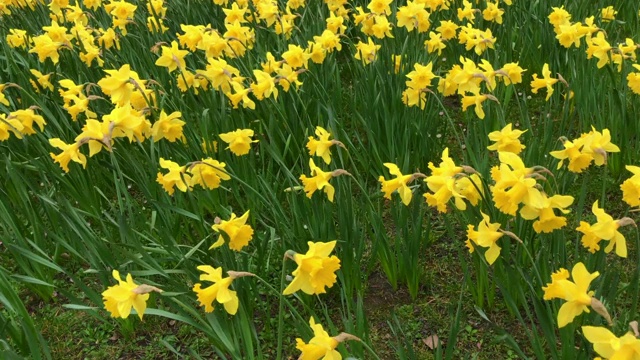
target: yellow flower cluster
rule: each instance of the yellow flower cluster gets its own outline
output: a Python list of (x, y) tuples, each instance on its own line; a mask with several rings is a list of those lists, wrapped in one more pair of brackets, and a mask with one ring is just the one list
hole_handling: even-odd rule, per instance
[(578, 139), (570, 140), (563, 138), (563, 143), (564, 149), (550, 152), (550, 155), (562, 161), (558, 162), (558, 170), (562, 167), (566, 159), (568, 162), (568, 170), (572, 172), (579, 173), (586, 169), (593, 162), (596, 166), (601, 166), (606, 163), (607, 159), (608, 153), (619, 152), (619, 147), (611, 142), (611, 136), (609, 130), (605, 128), (601, 133), (593, 128), (589, 133), (583, 133)]
[[(597, 67), (602, 68), (608, 64), (612, 64), (616, 66), (618, 72), (623, 71), (623, 63), (630, 62), (633, 68), (640, 71), (640, 65), (637, 64), (637, 52), (640, 45), (635, 43), (632, 38), (626, 38), (624, 43), (614, 44), (609, 43), (606, 32), (595, 24), (596, 20), (595, 16), (588, 17), (582, 22), (571, 22), (571, 15), (562, 7), (558, 8), (554, 7), (548, 18), (550, 22), (554, 27), (554, 31), (559, 42), (563, 46), (567, 48), (574, 46), (577, 48), (581, 46), (581, 39), (584, 38), (587, 46), (586, 53), (588, 59), (598, 58)], [(629, 88), (635, 93), (640, 95), (640, 72), (628, 72), (627, 79)], [(605, 23), (615, 20), (617, 12), (611, 5), (600, 10), (600, 22)]]
[(221, 181), (231, 179), (230, 175), (225, 170), (226, 164), (210, 158), (203, 159), (199, 161), (195, 161), (183, 166), (175, 162), (161, 158), (159, 163), (161, 168), (169, 170), (165, 173), (158, 172), (157, 177), (157, 182), (162, 185), (164, 189), (169, 195), (173, 195), (175, 188), (183, 192), (189, 191), (196, 185), (209, 189), (217, 189), (220, 185)]
[[(323, 190), (326, 194), (329, 200), (333, 203), (335, 188), (328, 182), (334, 177), (342, 175), (350, 175), (346, 170), (339, 169), (329, 172), (325, 172), (316, 165), (311, 157), (309, 160), (310, 174), (310, 178), (303, 174), (299, 177), (303, 184), (306, 195), (309, 199), (317, 190)], [(328, 131), (317, 125), (315, 133), (318, 138), (309, 137), (306, 146), (309, 151), (309, 155), (322, 157), (326, 164), (331, 164), (331, 157), (330, 148), (334, 145), (345, 147), (341, 142), (335, 139), (329, 140), (332, 135)]]
[[(455, 64), (444, 76), (439, 78), (437, 90), (444, 96), (449, 96), (457, 94), (462, 95), (462, 107), (464, 112), (470, 106), (474, 106), (476, 115), (483, 120), (485, 116), (482, 103), (487, 100), (498, 101), (492, 94), (482, 92), (483, 85), (489, 93), (496, 88), (498, 80), (502, 80), (505, 85), (517, 84), (522, 82), (522, 74), (525, 70), (516, 63), (508, 63), (496, 71), (489, 61), (483, 59), (478, 66), (473, 60), (461, 56), (459, 60), (461, 65)], [(415, 70), (406, 75), (410, 80), (406, 82), (407, 88), (403, 93), (403, 102), (408, 106), (419, 106), (424, 109), (426, 102), (426, 92), (430, 92), (431, 80), (437, 77), (432, 71), (432, 63), (425, 66), (415, 63)]]
[(34, 130), (34, 125), (37, 125), (41, 131), (45, 128), (46, 122), (42, 116), (35, 113), (36, 107), (26, 109), (13, 111), (8, 114), (0, 114), (0, 141), (8, 140), (11, 136), (12, 133), (16, 138), (21, 139), (26, 135), (31, 135), (36, 134), (36, 130)]

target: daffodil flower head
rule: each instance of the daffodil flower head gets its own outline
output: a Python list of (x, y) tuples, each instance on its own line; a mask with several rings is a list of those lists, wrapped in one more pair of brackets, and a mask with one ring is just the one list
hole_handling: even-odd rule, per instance
[(541, 88), (546, 88), (547, 92), (546, 101), (550, 99), (554, 91), (553, 85), (559, 81), (559, 79), (553, 78), (551, 76), (551, 71), (549, 70), (549, 66), (546, 62), (543, 66), (542, 73), (543, 77), (539, 79), (537, 74), (533, 74), (533, 79), (531, 83), (532, 93), (537, 94)]
[(567, 208), (573, 203), (574, 199), (572, 196), (555, 195), (548, 197), (545, 193), (541, 193), (543, 198), (543, 206), (539, 208), (527, 205), (523, 206), (520, 211), (520, 215), (527, 220), (536, 220), (533, 224), (534, 230), (538, 233), (550, 233), (565, 226), (567, 222), (566, 216), (556, 216), (554, 209), (558, 209), (561, 213), (566, 214), (570, 212)]
[(153, 125), (151, 129), (151, 134), (153, 138), (154, 142), (156, 142), (164, 138), (170, 142), (174, 142), (179, 139), (183, 138), (183, 127), (186, 123), (181, 118), (181, 112), (174, 112), (168, 115), (162, 110), (160, 116), (160, 117)]
[(351, 175), (343, 169), (339, 169), (332, 172), (325, 172), (315, 165), (313, 159), (309, 159), (309, 164), (311, 171), (311, 177), (308, 177), (304, 174), (299, 177), (304, 186), (307, 198), (311, 198), (314, 192), (318, 190), (323, 190), (327, 195), (329, 201), (333, 202), (335, 192), (335, 188), (328, 181), (333, 177), (341, 175)]
[(114, 269), (112, 273), (113, 277), (118, 281), (118, 285), (115, 285), (108, 288), (102, 293), (105, 307), (110, 313), (112, 317), (117, 317), (125, 319), (130, 315), (132, 308), (135, 309), (141, 321), (146, 308), (146, 302), (149, 297), (149, 293), (141, 293), (135, 290), (140, 286), (133, 281), (131, 274), (127, 274), (126, 281), (122, 280), (118, 271)]
[(412, 198), (412, 191), (407, 185), (417, 177), (427, 177), (423, 174), (416, 173), (416, 174), (403, 175), (395, 164), (391, 163), (384, 163), (384, 166), (388, 168), (390, 174), (395, 176), (392, 180), (387, 180), (382, 176), (378, 177), (381, 184), (381, 191), (385, 193), (384, 197), (391, 200), (391, 195), (394, 191), (398, 191), (404, 205), (409, 205)]
[(176, 41), (172, 41), (171, 46), (172, 47), (162, 46), (162, 53), (161, 57), (156, 60), (155, 65), (162, 67), (166, 67), (170, 72), (177, 70), (181, 71), (185, 69), (186, 63), (184, 59), (190, 52), (186, 50), (180, 50)]
[(308, 242), (309, 250), (304, 254), (293, 253), (291, 256), (298, 266), (292, 273), (294, 278), (290, 284), (284, 289), (283, 294), (288, 295), (300, 290), (309, 295), (326, 293), (326, 288), (330, 288), (336, 283), (337, 279), (335, 272), (340, 269), (340, 259), (334, 255), (329, 256), (335, 247), (336, 240), (325, 243), (321, 242)]
[(105, 94), (111, 97), (111, 101), (115, 104), (122, 107), (131, 100), (132, 95), (135, 90), (134, 82), (138, 84), (140, 87), (144, 85), (146, 81), (141, 80), (136, 72), (132, 71), (129, 64), (124, 64), (119, 70), (104, 70), (108, 74), (97, 83)]
[(169, 195), (173, 195), (175, 190), (174, 187), (183, 192), (185, 192), (191, 189), (190, 181), (192, 176), (186, 172), (186, 166), (181, 166), (177, 163), (160, 157), (160, 167), (169, 170), (169, 172), (165, 174), (158, 172), (157, 175), (157, 182), (162, 185), (164, 189)]
[(587, 326), (583, 326), (582, 331), (586, 339), (593, 344), (594, 350), (597, 354), (603, 357), (602, 359), (621, 359), (636, 360), (640, 359), (640, 339), (637, 338), (630, 332), (620, 337), (615, 336), (611, 331), (603, 327)]
[(632, 66), (637, 71), (633, 72), (629, 72), (627, 76), (628, 85), (631, 90), (636, 94), (640, 95), (640, 65), (638, 64), (633, 64)]
[(620, 185), (623, 195), (623, 199), (629, 206), (634, 207), (640, 206), (640, 167), (628, 165), (624, 168), (633, 173), (632, 177), (627, 179)]
[(599, 276), (599, 272), (589, 273), (584, 264), (580, 262), (574, 265), (571, 274), (573, 281), (569, 280), (569, 271), (563, 268), (552, 274), (552, 282), (543, 287), (544, 293), (544, 300), (558, 299), (562, 299), (566, 301), (561, 307), (558, 313), (557, 319), (559, 329), (570, 323), (583, 312), (590, 312), (589, 307), (592, 303), (592, 297), (594, 292), (588, 290), (592, 281)]
[(211, 158), (207, 158), (192, 164), (189, 170), (191, 175), (189, 183), (190, 186), (200, 185), (204, 188), (210, 189), (212, 190), (218, 188), (223, 180), (230, 180), (231, 178), (225, 169), (226, 165), (224, 162), (220, 162)]
[(455, 200), (455, 205), (460, 209), (467, 208), (463, 200), (463, 196), (457, 191), (456, 184), (456, 177), (463, 172), (462, 166), (457, 166), (449, 156), (449, 149), (444, 148), (441, 158), (441, 163), (437, 167), (431, 162), (427, 165), (431, 171), (431, 175), (423, 179), (432, 193), (425, 193), (424, 196), (428, 205), (437, 207), (439, 212), (446, 212), (449, 200), (453, 197)]
[(224, 133), (219, 135), (222, 141), (223, 141), (230, 145), (226, 148), (230, 149), (233, 154), (237, 156), (240, 156), (248, 154), (251, 148), (251, 143), (257, 143), (259, 140), (251, 140), (255, 132), (251, 129), (238, 129), (227, 133)]
[(489, 139), (495, 143), (487, 147), (486, 149), (501, 152), (510, 152), (515, 154), (519, 154), (526, 146), (521, 144), (519, 140), (520, 136), (527, 131), (517, 130), (512, 130), (512, 124), (510, 123), (505, 126), (505, 127), (498, 131), (494, 131), (488, 134)]
[(541, 191), (537, 188), (537, 184), (535, 178), (531, 176), (534, 172), (532, 168), (527, 168), (522, 160), (518, 155), (507, 152), (500, 152), (499, 157), (501, 164), (491, 169), (491, 175), (495, 183), (491, 190), (494, 202), (500, 211), (506, 214), (515, 215), (518, 209), (519, 204), (524, 204), (536, 208), (540, 208), (544, 207), (544, 199)]
[[(246, 224), (249, 215), (249, 211), (247, 211), (239, 218), (232, 212), (231, 217), (229, 220), (223, 220), (213, 225), (212, 229), (219, 233), (224, 232), (229, 239), (229, 248), (236, 251), (242, 250), (252, 239), (254, 231), (250, 225)], [(225, 241), (224, 237), (221, 234), (216, 242), (209, 248), (211, 249), (219, 247), (223, 245)]]
[(615, 247), (616, 255), (625, 258), (627, 257), (627, 251), (626, 240), (623, 234), (618, 231), (619, 227), (627, 225), (635, 225), (635, 222), (629, 218), (625, 218), (614, 220), (612, 216), (606, 213), (604, 209), (598, 206), (598, 201), (595, 201), (592, 207), (592, 211), (596, 217), (597, 220), (595, 224), (590, 224), (581, 220), (579, 228), (575, 229), (584, 234), (580, 242), (592, 253), (599, 250), (599, 241), (604, 240), (610, 241), (608, 245), (605, 249), (605, 253), (610, 253)]
[(584, 145), (583, 152), (593, 156), (594, 162), (598, 167), (606, 163), (608, 153), (620, 152), (619, 147), (611, 142), (611, 135), (609, 129), (603, 129), (602, 133), (592, 127), (591, 131), (585, 135), (583, 135), (584, 141)]
[(474, 245), (486, 248), (487, 249), (484, 255), (489, 265), (492, 265), (498, 257), (500, 253), (501, 247), (497, 245), (497, 241), (504, 235), (500, 230), (500, 223), (491, 223), (488, 215), (481, 212), (483, 219), (478, 226), (478, 230), (475, 230), (473, 225), (468, 225), (467, 234), (467, 240), (466, 244), (470, 252), (474, 252)]
[[(86, 156), (80, 152), (80, 145), (77, 143), (67, 144), (58, 138), (54, 138), (49, 140), (49, 144), (52, 146), (62, 150), (61, 154), (57, 154), (50, 153), (51, 158), (60, 165), (60, 166), (65, 172), (69, 172), (68, 164), (71, 161), (81, 164), (85, 169), (86, 165)], [(2, 133), (0, 130), (0, 134)]]
[(313, 156), (313, 155), (321, 157), (327, 165), (331, 163), (331, 155), (330, 148), (334, 145), (344, 146), (342, 143), (334, 139), (330, 140), (328, 139), (332, 136), (330, 132), (320, 126), (316, 126), (315, 132), (316, 138), (309, 136), (306, 146), (309, 151), (309, 155)]
[(342, 358), (341, 354), (335, 350), (339, 343), (339, 341), (329, 335), (323, 328), (322, 324), (316, 324), (314, 319), (312, 316), (309, 321), (310, 326), (313, 331), (314, 335), (307, 344), (300, 338), (296, 338), (296, 348), (301, 351), (301, 355), (299, 356), (299, 360), (315, 360), (324, 359), (341, 360)]
[(201, 265), (196, 268), (203, 272), (200, 276), (200, 281), (208, 281), (214, 284), (202, 289), (202, 283), (196, 283), (192, 289), (197, 295), (198, 300), (201, 305), (205, 307), (205, 312), (209, 313), (214, 311), (214, 301), (216, 301), (224, 306), (225, 311), (231, 315), (235, 315), (238, 309), (239, 301), (236, 291), (228, 289), (234, 279), (230, 276), (222, 279), (222, 267), (214, 268), (208, 265)]

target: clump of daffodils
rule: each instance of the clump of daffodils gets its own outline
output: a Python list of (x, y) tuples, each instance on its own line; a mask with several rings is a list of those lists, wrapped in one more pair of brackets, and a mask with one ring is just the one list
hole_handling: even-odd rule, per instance
[(604, 165), (607, 161), (608, 153), (620, 152), (619, 147), (611, 142), (611, 136), (609, 130), (605, 128), (601, 133), (592, 127), (592, 130), (588, 133), (583, 133), (578, 139), (570, 140), (562, 138), (564, 149), (550, 152), (550, 155), (559, 160), (558, 169), (562, 167), (565, 161), (568, 161), (568, 170), (575, 173), (579, 173), (589, 167), (591, 163), (595, 163), (595, 165), (600, 166)]
[(231, 179), (230, 175), (225, 170), (226, 164), (210, 158), (200, 160), (182, 166), (175, 162), (161, 158), (160, 161), (160, 167), (169, 171), (166, 173), (158, 172), (157, 177), (157, 181), (169, 195), (173, 195), (176, 189), (182, 192), (188, 191), (197, 185), (209, 189), (217, 189), (220, 185), (221, 181)]
[[(441, 157), (441, 163), (437, 166), (430, 162), (428, 166), (431, 171), (431, 175), (427, 176), (424, 181), (431, 192), (425, 193), (424, 196), (428, 205), (436, 207), (439, 212), (447, 212), (449, 200), (453, 199), (456, 207), (460, 210), (466, 210), (466, 200), (474, 206), (478, 204), (483, 194), (483, 190), (479, 175), (474, 170), (469, 167), (457, 166), (453, 160), (449, 157), (449, 149), (445, 148)], [(472, 175), (466, 175), (468, 171)]]

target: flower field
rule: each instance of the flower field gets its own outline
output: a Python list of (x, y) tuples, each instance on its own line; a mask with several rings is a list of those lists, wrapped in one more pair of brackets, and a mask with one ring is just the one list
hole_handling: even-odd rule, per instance
[[(0, 0), (0, 162), (3, 166), (0, 211), (0, 359), (120, 358), (259, 359), (640, 359), (640, 237), (636, 224), (640, 199), (640, 2), (624, 0), (579, 2), (552, 0), (185, 0)], [(120, 346), (165, 349), (148, 356), (60, 349), (42, 309), (52, 306), (86, 337), (95, 326), (108, 326)], [(168, 324), (192, 335), (189, 341), (163, 339), (135, 346), (137, 336), (162, 331)]]

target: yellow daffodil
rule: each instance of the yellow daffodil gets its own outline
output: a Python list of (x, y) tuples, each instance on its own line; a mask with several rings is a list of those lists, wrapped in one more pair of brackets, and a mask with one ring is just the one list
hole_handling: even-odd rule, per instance
[(606, 39), (604, 32), (598, 32), (595, 37), (588, 38), (586, 42), (587, 44), (587, 58), (590, 59), (594, 57), (598, 59), (597, 67), (600, 69), (611, 62), (612, 56), (611, 51), (612, 53), (613, 48), (609, 42)]
[[(223, 232), (226, 234), (229, 239), (229, 248), (236, 251), (241, 251), (252, 239), (254, 231), (251, 226), (246, 224), (249, 214), (249, 210), (240, 217), (238, 219), (234, 213), (231, 214), (231, 218), (228, 220), (222, 220), (212, 226), (212, 229), (218, 233)], [(221, 234), (216, 241), (209, 249), (217, 248), (223, 245), (225, 241), (225, 239)]]
[(8, 45), (12, 48), (26, 48), (27, 32), (21, 29), (9, 29), (9, 33), (6, 37), (6, 41)]
[(491, 94), (485, 94), (476, 93), (474, 94), (468, 94), (463, 96), (461, 101), (462, 103), (462, 108), (464, 112), (470, 106), (474, 105), (475, 114), (481, 119), (484, 119), (485, 113), (483, 108), (482, 103), (488, 99), (496, 99)]
[(501, 225), (498, 223), (491, 223), (488, 215), (482, 213), (483, 219), (479, 224), (477, 232), (472, 225), (468, 225), (467, 234), (467, 240), (466, 244), (470, 252), (474, 251), (474, 245), (486, 248), (487, 249), (484, 255), (489, 265), (493, 264), (499, 256), (501, 248), (497, 245), (497, 241), (505, 234), (499, 231)]
[(258, 100), (262, 100), (265, 98), (269, 98), (272, 94), (274, 98), (277, 101), (278, 94), (278, 90), (276, 86), (275, 80), (270, 74), (260, 70), (252, 70), (257, 81), (250, 85), (251, 90)]
[(164, 169), (168, 169), (169, 173), (163, 174), (160, 172), (157, 173), (157, 182), (162, 185), (164, 189), (169, 195), (173, 195), (175, 190), (174, 187), (183, 192), (185, 192), (192, 187), (189, 185), (191, 176), (186, 171), (186, 167), (169, 160), (165, 160), (164, 158), (160, 158), (160, 167)]
[(550, 22), (554, 27), (556, 33), (558, 33), (560, 26), (570, 23), (571, 16), (564, 8), (564, 6), (560, 7), (561, 8), (556, 7), (552, 7), (552, 11), (548, 18)]
[(403, 175), (395, 164), (391, 163), (384, 163), (383, 165), (389, 169), (389, 173), (396, 177), (388, 181), (382, 176), (378, 177), (381, 184), (381, 191), (385, 193), (384, 198), (390, 199), (393, 192), (397, 191), (404, 205), (409, 205), (412, 197), (412, 192), (408, 185), (410, 182), (419, 177), (426, 177), (424, 174), (416, 173), (415, 174)]
[(428, 187), (433, 193), (425, 193), (424, 196), (428, 205), (437, 207), (439, 212), (446, 212), (448, 203), (451, 198), (454, 198), (456, 207), (462, 210), (466, 208), (462, 195), (458, 193), (455, 184), (457, 176), (462, 173), (463, 168), (456, 165), (450, 157), (448, 148), (445, 148), (442, 154), (441, 162), (437, 168), (432, 162), (429, 162), (428, 167), (432, 171), (431, 175), (426, 177), (424, 180)]
[(599, 276), (599, 272), (589, 273), (584, 264), (580, 262), (574, 265), (571, 274), (573, 281), (569, 281), (569, 271), (563, 268), (552, 274), (552, 282), (543, 287), (544, 293), (544, 300), (549, 300), (558, 298), (566, 301), (561, 307), (558, 313), (557, 319), (559, 329), (572, 322), (575, 317), (585, 312), (590, 313), (589, 307), (592, 303), (593, 291), (588, 291), (590, 285), (593, 280)]
[(552, 95), (554, 91), (552, 86), (560, 80), (551, 77), (551, 72), (549, 69), (549, 65), (545, 63), (543, 66), (542, 74), (543, 78), (538, 78), (538, 75), (536, 74), (533, 75), (533, 79), (531, 83), (532, 93), (537, 94), (539, 89), (543, 88), (547, 88), (547, 93), (546, 100), (548, 101)]
[(228, 289), (234, 279), (230, 276), (222, 279), (222, 267), (214, 268), (208, 265), (201, 265), (196, 268), (203, 272), (200, 276), (200, 281), (208, 281), (214, 284), (202, 289), (202, 283), (196, 283), (192, 290), (197, 294), (198, 302), (205, 307), (205, 312), (209, 313), (214, 311), (214, 307), (213, 302), (216, 301), (224, 306), (225, 311), (231, 315), (235, 315), (238, 309), (239, 301), (236, 291)]
[(309, 159), (309, 165), (311, 172), (311, 177), (308, 177), (304, 174), (299, 177), (304, 186), (307, 198), (311, 198), (314, 192), (318, 190), (323, 190), (327, 195), (329, 201), (333, 202), (335, 192), (335, 188), (328, 181), (333, 177), (349, 174), (345, 170), (339, 169), (332, 172), (325, 172), (315, 165), (313, 159)]
[(46, 75), (43, 74), (39, 71), (35, 69), (30, 69), (30, 73), (35, 76), (36, 80), (37, 81), (30, 80), (30, 82), (36, 91), (39, 92), (40, 89), (48, 89), (49, 91), (53, 91), (54, 87), (53, 86), (49, 80), (51, 75), (53, 75), (51, 73)]
[(623, 199), (629, 206), (634, 207), (640, 206), (640, 167), (628, 165), (624, 168), (633, 173), (632, 177), (627, 179), (620, 185), (623, 195)]
[(301, 338), (296, 338), (296, 348), (302, 352), (298, 358), (300, 360), (319, 360), (323, 359), (328, 360), (341, 360), (342, 358), (341, 354), (336, 349), (339, 344), (344, 340), (360, 340), (355, 337), (346, 333), (342, 333), (338, 336), (332, 337), (324, 330), (321, 324), (316, 324), (314, 319), (312, 316), (309, 321), (310, 326), (313, 331), (314, 335), (306, 344)]
[(81, 164), (85, 169), (86, 165), (86, 158), (84, 154), (80, 153), (79, 149), (80, 145), (77, 143), (67, 144), (58, 138), (49, 139), (49, 144), (52, 146), (62, 150), (60, 154), (56, 155), (50, 152), (50, 155), (54, 162), (58, 163), (65, 172), (69, 172), (68, 164), (71, 161)]
[(316, 126), (315, 132), (316, 138), (310, 136), (306, 145), (310, 156), (318, 156), (322, 158), (326, 164), (331, 164), (331, 155), (330, 150), (331, 146), (336, 145), (343, 147), (345, 146), (342, 143), (334, 139), (329, 141), (329, 139), (332, 135), (327, 130), (322, 127)]
[(251, 144), (259, 141), (257, 140), (251, 140), (255, 132), (251, 129), (237, 129), (237, 130), (225, 133), (219, 135), (222, 141), (230, 145), (226, 148), (229, 149), (237, 156), (240, 156), (248, 154), (251, 148)]
[(5, 119), (11, 124), (16, 124), (10, 120), (14, 119), (18, 120), (22, 126), (19, 131), (24, 135), (31, 135), (37, 133), (33, 128), (34, 123), (37, 124), (41, 132), (44, 128), (46, 122), (42, 116), (35, 113), (33, 109), (29, 108), (30, 109), (17, 110), (9, 113), (9, 116)]
[(150, 295), (139, 290), (139, 285), (133, 281), (131, 274), (127, 274), (126, 281), (122, 280), (118, 271), (113, 269), (112, 274), (119, 284), (107, 288), (102, 294), (105, 308), (110, 312), (111, 316), (126, 319), (130, 314), (133, 307), (136, 311), (141, 321), (147, 306), (146, 303)]
[(340, 269), (340, 259), (334, 255), (329, 256), (336, 244), (336, 240), (327, 243), (319, 242), (308, 242), (309, 249), (306, 254), (300, 254), (291, 252), (290, 257), (295, 261), (298, 266), (292, 273), (294, 278), (290, 284), (284, 289), (283, 294), (288, 295), (300, 290), (309, 295), (326, 293), (325, 287), (331, 288), (337, 280), (335, 272)]
[(126, 103), (124, 107), (117, 106), (108, 114), (102, 117), (103, 121), (110, 124), (113, 129), (111, 133), (113, 138), (122, 137), (127, 137), (130, 142), (137, 141), (142, 141), (147, 137), (150, 132), (152, 127), (149, 121), (144, 117), (144, 113), (133, 108), (130, 103)]
[(289, 65), (293, 68), (307, 67), (309, 56), (305, 52), (303, 48), (297, 45), (289, 44), (288, 46), (288, 50), (283, 53), (282, 57), (288, 65)]
[(113, 141), (111, 135), (110, 123), (102, 122), (94, 119), (88, 119), (82, 129), (82, 132), (74, 139), (79, 144), (88, 143), (90, 152), (89, 153), (89, 157), (93, 156), (101, 151), (103, 147), (107, 147), (110, 152)]
[(186, 65), (184, 58), (190, 52), (186, 50), (180, 50), (176, 41), (172, 41), (171, 46), (172, 47), (162, 46), (162, 53), (161, 57), (156, 60), (155, 65), (167, 68), (170, 73), (178, 69), (181, 71), (185, 69)]
[(189, 171), (191, 173), (190, 184), (192, 186), (198, 185), (211, 190), (219, 187), (222, 180), (230, 180), (231, 178), (229, 174), (225, 171), (226, 164), (210, 158), (208, 158), (195, 162), (190, 166)]
[(44, 62), (48, 58), (52, 59), (53, 64), (57, 64), (59, 61), (59, 55), (58, 51), (63, 44), (59, 42), (53, 40), (46, 34), (32, 37), (33, 44), (28, 53), (36, 53), (40, 62)]
[(536, 220), (533, 224), (534, 230), (538, 233), (550, 233), (565, 226), (567, 222), (566, 217), (556, 215), (553, 209), (558, 209), (561, 213), (566, 214), (570, 212), (567, 208), (573, 203), (574, 199), (572, 196), (554, 195), (550, 197), (543, 193), (542, 192), (543, 201), (543, 205), (541, 208), (537, 208), (527, 205), (523, 206), (519, 213), (525, 220)]
[(637, 72), (630, 72), (627, 76), (628, 85), (631, 90), (636, 94), (640, 95), (640, 65), (636, 64), (632, 64), (632, 65), (636, 71)]
[(119, 28), (123, 35), (127, 35), (127, 30), (126, 25), (130, 23), (131, 19), (133, 19), (135, 15), (136, 6), (123, 0), (118, 1), (113, 1), (108, 4), (104, 6), (105, 10), (112, 16), (113, 27)]
[(7, 106), (11, 105), (6, 97), (6, 95), (2, 92), (7, 88), (7, 84), (0, 84), (0, 104)]
[(614, 6), (608, 6), (606, 7), (601, 9), (601, 16), (602, 22), (611, 22), (609, 21), (615, 20), (615, 16), (618, 12), (612, 7)]
[(392, 3), (392, 0), (371, 0), (368, 5), (367, 7), (372, 13), (380, 15), (391, 14), (390, 4)]
[(438, 56), (442, 55), (442, 50), (446, 48), (446, 46), (444, 42), (443, 43), (442, 35), (438, 33), (433, 32), (429, 32), (429, 39), (424, 41), (424, 45), (427, 49), (428, 53), (432, 53), (437, 52)]
[(502, 16), (504, 15), (504, 10), (498, 7), (500, 1), (496, 1), (495, 3), (488, 1), (486, 3), (486, 8), (482, 11), (483, 19), (491, 22), (495, 22), (498, 24), (502, 24), (503, 20)]
[(552, 151), (550, 155), (560, 160), (558, 167), (559, 170), (562, 166), (565, 160), (569, 160), (568, 169), (573, 172), (580, 173), (590, 165), (592, 161), (599, 166), (606, 164), (607, 154), (620, 151), (619, 147), (611, 142), (611, 136), (609, 130), (605, 128), (601, 133), (593, 128), (589, 133), (583, 133), (580, 138), (571, 141), (563, 138), (564, 150)]
[(146, 82), (140, 80), (136, 72), (131, 70), (129, 64), (125, 64), (119, 70), (105, 70), (108, 76), (105, 77), (98, 82), (98, 84), (106, 95), (110, 96), (113, 103), (122, 106), (130, 101), (132, 94), (135, 90), (134, 82), (141, 86)]
[(586, 339), (593, 344), (594, 351), (604, 359), (636, 360), (640, 360), (640, 339), (636, 338), (633, 333), (630, 332), (618, 338), (609, 330), (603, 327), (583, 326), (582, 331)]
[(463, 0), (463, 7), (457, 9), (457, 17), (459, 21), (468, 20), (469, 22), (473, 24), (474, 22), (476, 9), (473, 8), (473, 4), (467, 0)]
[(526, 146), (520, 143), (519, 137), (528, 130), (512, 130), (512, 124), (508, 123), (504, 128), (499, 131), (494, 131), (488, 134), (489, 139), (495, 143), (487, 147), (486, 149), (501, 152), (510, 152), (515, 154), (519, 154)]
[(511, 215), (515, 215), (520, 203), (539, 209), (544, 207), (544, 199), (542, 194), (536, 186), (537, 184), (533, 174), (534, 172), (532, 168), (527, 168), (520, 157), (516, 154), (505, 152), (499, 152), (500, 166), (494, 166), (491, 170), (491, 175), (495, 183), (491, 190), (495, 204), (501, 212)]
[(522, 68), (516, 63), (506, 63), (501, 69), (496, 72), (497, 75), (501, 75), (500, 79), (504, 81), (505, 85), (518, 84), (522, 82), (522, 73), (527, 70)]
[(414, 64), (414, 70), (407, 74), (406, 76), (409, 80), (405, 82), (407, 87), (418, 90), (430, 87), (432, 79), (437, 77), (432, 71), (433, 64), (431, 62), (426, 65), (422, 65), (418, 63)]
[(435, 30), (440, 34), (441, 34), (443, 40), (450, 40), (456, 37), (459, 26), (454, 22), (449, 20), (441, 20), (440, 23), (439, 28), (438, 26)]
[(397, 23), (397, 27), (405, 27), (409, 33), (416, 29), (421, 33), (425, 32), (429, 29), (430, 25), (429, 19), (430, 15), (428, 11), (425, 8), (425, 4), (418, 1), (414, 1), (408, 0), (405, 6), (398, 7), (396, 15)]
[(583, 235), (581, 240), (583, 245), (592, 253), (600, 249), (599, 244), (600, 240), (606, 240), (610, 242), (605, 249), (605, 253), (610, 253), (615, 248), (617, 256), (627, 258), (627, 249), (625, 236), (618, 231), (619, 227), (627, 225), (636, 225), (631, 218), (625, 218), (614, 220), (612, 216), (606, 213), (604, 209), (598, 207), (598, 201), (595, 201), (592, 207), (592, 211), (598, 221), (592, 225), (586, 222), (581, 221), (579, 226), (576, 230), (580, 231)]
[(181, 120), (182, 112), (174, 112), (168, 115), (162, 110), (159, 118), (153, 125), (151, 129), (151, 134), (153, 138), (154, 142), (156, 142), (164, 138), (170, 142), (174, 142), (179, 139), (183, 138), (183, 126), (187, 123)]
[(233, 91), (226, 92), (225, 94), (230, 101), (234, 109), (237, 109), (241, 101), (243, 108), (255, 109), (255, 102), (249, 98), (248, 94), (250, 93), (251, 89), (245, 87), (242, 84), (232, 80), (231, 84)]
[(367, 44), (361, 41), (356, 44), (356, 50), (355, 59), (360, 60), (366, 65), (369, 64), (375, 60), (377, 56), (377, 51), (380, 49), (381, 45), (377, 45), (373, 42), (371, 38), (367, 38)]

